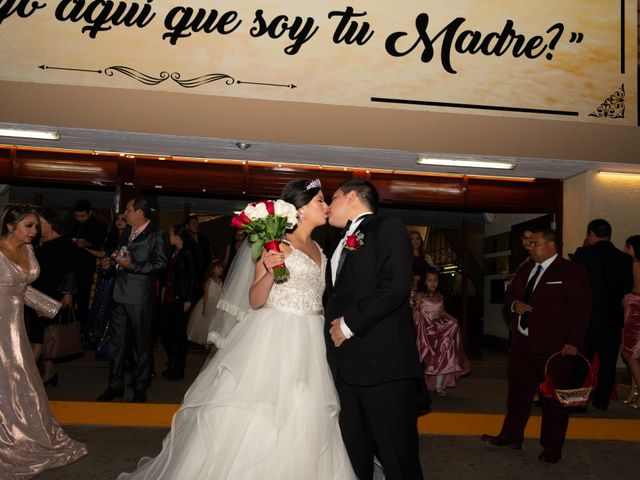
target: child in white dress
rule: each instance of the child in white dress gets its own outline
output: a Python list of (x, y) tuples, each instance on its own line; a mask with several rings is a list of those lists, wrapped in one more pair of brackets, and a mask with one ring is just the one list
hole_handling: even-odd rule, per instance
[(219, 300), (223, 284), (223, 274), (224, 268), (222, 262), (218, 260), (211, 261), (208, 271), (207, 278), (204, 285), (204, 296), (197, 302), (192, 311), (189, 320), (187, 328), (187, 336), (190, 341), (202, 345), (207, 345), (207, 337), (210, 330), (210, 325), (216, 310), (216, 306)]

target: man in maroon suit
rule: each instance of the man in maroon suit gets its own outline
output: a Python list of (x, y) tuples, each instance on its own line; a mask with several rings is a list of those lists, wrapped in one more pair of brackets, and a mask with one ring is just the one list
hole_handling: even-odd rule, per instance
[[(482, 435), (482, 440), (494, 446), (504, 446), (517, 450), (521, 449), (525, 427), (531, 412), (533, 398), (538, 386), (545, 376), (545, 365), (549, 357), (556, 352), (563, 352), (550, 363), (549, 371), (556, 382), (558, 388), (567, 388), (570, 383), (571, 366), (579, 349), (583, 343), (589, 319), (591, 299), (588, 275), (582, 266), (564, 259), (558, 253), (556, 234), (549, 230), (535, 231), (531, 239), (530, 260), (520, 267), (505, 293), (505, 304), (513, 312), (511, 325), (512, 331), (511, 345), (508, 358), (508, 375), (509, 387), (506, 414), (501, 431), (498, 436)], [(554, 463), (559, 462), (568, 424), (569, 412), (555, 399), (543, 398), (543, 410), (540, 442), (544, 451), (537, 457), (541, 462)]]

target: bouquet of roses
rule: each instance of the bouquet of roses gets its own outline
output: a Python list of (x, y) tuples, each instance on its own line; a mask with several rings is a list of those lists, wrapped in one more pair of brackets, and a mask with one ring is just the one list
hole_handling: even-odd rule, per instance
[[(269, 250), (281, 251), (279, 245), (287, 229), (293, 228), (297, 222), (297, 211), (293, 205), (282, 200), (267, 200), (248, 204), (245, 209), (233, 218), (231, 224), (236, 228), (245, 230), (248, 234), (248, 240), (253, 260), (257, 261), (261, 256), (263, 247)], [(274, 276), (276, 281), (280, 282), (288, 279), (289, 273), (284, 263), (274, 267)]]

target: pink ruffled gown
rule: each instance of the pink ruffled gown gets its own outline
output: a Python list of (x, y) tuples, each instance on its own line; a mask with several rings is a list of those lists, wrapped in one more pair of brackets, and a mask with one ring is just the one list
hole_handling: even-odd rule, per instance
[(421, 295), (418, 300), (418, 305), (413, 317), (416, 333), (418, 350), (424, 369), (425, 379), (428, 389), (435, 390), (438, 374), (443, 376), (441, 388), (446, 388), (454, 386), (460, 377), (470, 372), (470, 366), (464, 351), (458, 323), (456, 319), (444, 311), (443, 298), (438, 292), (435, 296)]
[(70, 438), (53, 418), (43, 384), (37, 369), (25, 329), (23, 316), (24, 306), (23, 299), (25, 288), (39, 276), (39, 266), (32, 250), (29, 246), (30, 269), (26, 272), (0, 252), (0, 444), (0, 479), (28, 479), (47, 469), (62, 466), (74, 461), (87, 453), (86, 446)]
[(622, 346), (622, 357), (636, 359), (640, 358), (640, 294), (630, 293), (624, 296), (624, 322)]

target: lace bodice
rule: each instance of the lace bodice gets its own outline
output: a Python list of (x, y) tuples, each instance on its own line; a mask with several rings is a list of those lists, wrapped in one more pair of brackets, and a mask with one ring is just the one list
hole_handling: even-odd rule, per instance
[(325, 272), (327, 259), (322, 253), (321, 268), (309, 257), (303, 252), (292, 247), (292, 251), (286, 259), (285, 263), (290, 273), (290, 278), (286, 282), (274, 284), (271, 290), (265, 307), (292, 309), (308, 312), (320, 312), (322, 308), (322, 300), (325, 284)]

